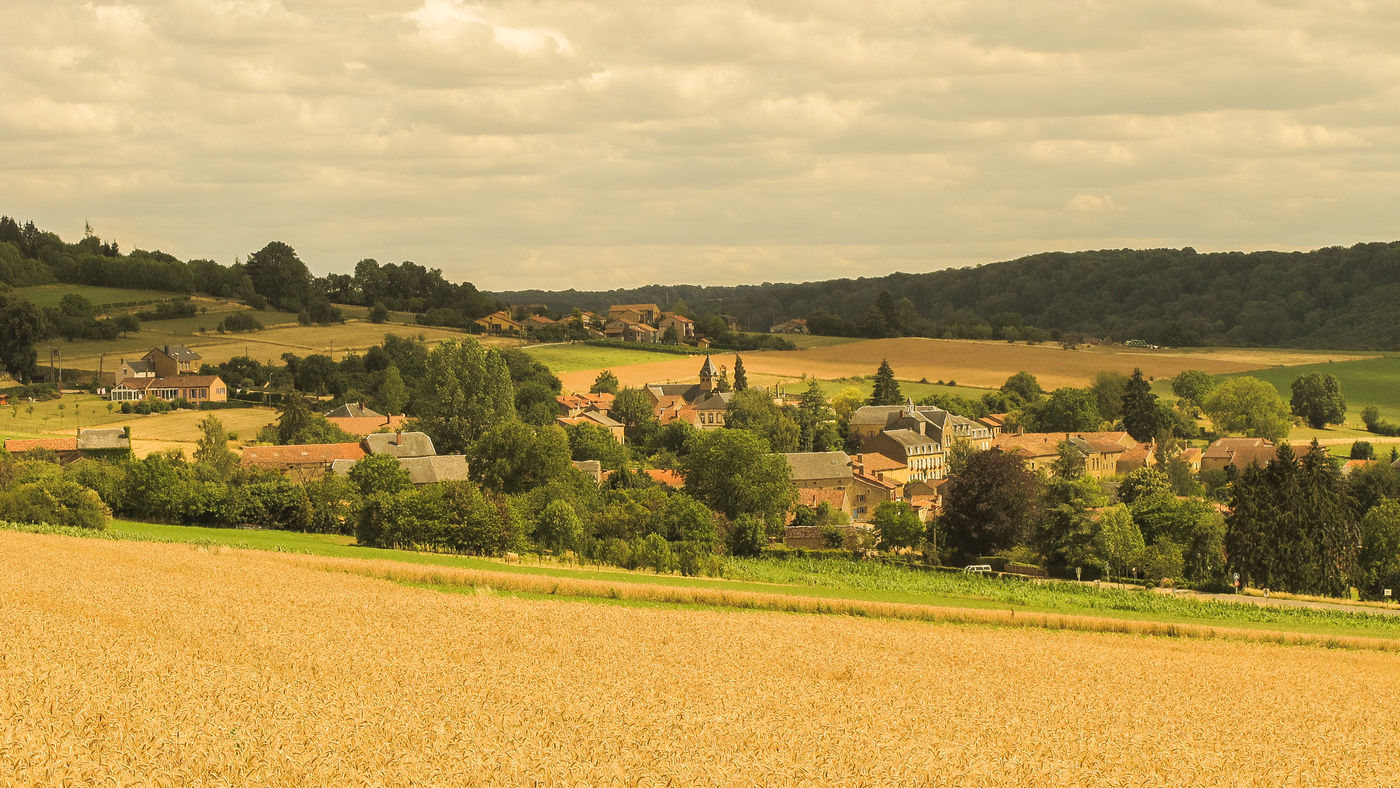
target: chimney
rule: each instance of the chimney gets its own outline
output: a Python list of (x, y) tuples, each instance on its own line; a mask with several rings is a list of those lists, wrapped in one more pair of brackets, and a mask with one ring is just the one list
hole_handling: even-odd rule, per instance
[(395, 445), (402, 445), (402, 436), (403, 432), (402, 429), (397, 429), (395, 432)]

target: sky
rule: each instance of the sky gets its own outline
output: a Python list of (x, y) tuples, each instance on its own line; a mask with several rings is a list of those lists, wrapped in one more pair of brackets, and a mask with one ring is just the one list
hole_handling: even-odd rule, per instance
[(654, 283), (735, 284), (915, 272), (1005, 260), (1040, 251), (1163, 246), (1216, 250), (1302, 249), (1397, 238), (1395, 211), (1400, 173), (1400, 3), (1292, 2), (777, 0), (765, 3), (520, 0), (480, 5), (444, 0), (156, 0), (132, 3), (5, 0), (0, 18), (0, 211), (77, 241), (85, 225), (121, 245), (231, 263), (275, 239), (291, 244), (315, 273), (349, 272), (360, 258), (420, 263), (487, 289), (608, 289)]

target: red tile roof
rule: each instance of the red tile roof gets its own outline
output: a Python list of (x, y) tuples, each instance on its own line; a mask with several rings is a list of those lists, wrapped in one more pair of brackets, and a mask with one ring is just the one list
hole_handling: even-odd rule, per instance
[(4, 442), (5, 449), (11, 453), (20, 453), (35, 449), (40, 449), (54, 451), (77, 451), (77, 437), (73, 438), (29, 439), (9, 439)]
[(662, 484), (672, 487), (679, 488), (684, 486), (684, 480), (680, 473), (672, 470), (664, 469), (649, 469), (645, 471), (652, 479)]
[(357, 460), (367, 456), (359, 443), (337, 443), (276, 446), (254, 446), (244, 448), (241, 461), (242, 465), (253, 465), (267, 467), (290, 465), (328, 465), (338, 459)]

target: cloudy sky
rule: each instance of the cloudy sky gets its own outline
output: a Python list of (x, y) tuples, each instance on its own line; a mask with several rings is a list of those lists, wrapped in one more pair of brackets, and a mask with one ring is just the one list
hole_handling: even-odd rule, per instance
[(1395, 219), (1400, 169), (1400, 4), (1298, 0), (1290, 2), (787, 0), (766, 3), (525, 0), (482, 5), (440, 0), (161, 0), (127, 3), (5, 0), (0, 18), (0, 210), (76, 240), (88, 219), (98, 234), (121, 244), (230, 263), (274, 239), (290, 243), (315, 272), (348, 271), (359, 258), (417, 261), (488, 289), (623, 287), (653, 282), (742, 283), (933, 270), (1056, 249), (1192, 245), (1199, 250), (1313, 247), (1400, 238)]

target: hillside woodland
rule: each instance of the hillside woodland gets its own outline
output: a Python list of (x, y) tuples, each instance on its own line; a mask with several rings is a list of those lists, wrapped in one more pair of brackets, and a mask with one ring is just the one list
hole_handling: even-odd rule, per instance
[(1386, 319), (1400, 300), (1400, 242), (1325, 248), (1309, 252), (1199, 253), (1190, 248), (1043, 253), (1011, 261), (960, 269), (806, 283), (708, 287), (678, 285), (595, 292), (533, 290), (495, 294), (512, 303), (542, 303), (559, 312), (576, 307), (599, 310), (615, 303), (683, 303), (696, 312), (735, 315), (745, 327), (757, 331), (791, 318), (805, 318), (813, 334), (877, 337), (902, 336), (1021, 339), (1101, 338), (1175, 346), (1223, 345), (1377, 349), (1400, 349), (1400, 323)]

